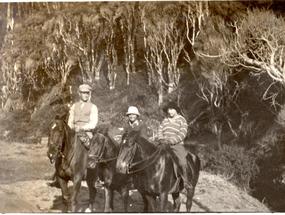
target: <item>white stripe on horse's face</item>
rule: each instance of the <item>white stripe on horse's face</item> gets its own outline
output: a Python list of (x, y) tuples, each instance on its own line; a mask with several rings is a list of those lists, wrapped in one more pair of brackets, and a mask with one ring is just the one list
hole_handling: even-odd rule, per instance
[(53, 130), (56, 126), (57, 124), (55, 122), (51, 128)]

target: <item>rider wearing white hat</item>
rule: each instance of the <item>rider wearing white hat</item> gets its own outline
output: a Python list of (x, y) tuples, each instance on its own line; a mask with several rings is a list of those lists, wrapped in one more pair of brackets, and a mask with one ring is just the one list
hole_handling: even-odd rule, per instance
[(140, 131), (140, 135), (145, 138), (147, 139), (148, 136), (147, 127), (144, 122), (140, 119), (140, 114), (138, 108), (134, 106), (129, 106), (128, 110), (126, 114), (126, 115), (128, 118), (128, 120), (125, 126), (124, 127), (124, 133), (127, 132), (134, 131), (132, 130), (139, 131)]
[(137, 107), (133, 106), (129, 106), (128, 110), (126, 114), (127, 116), (133, 114), (139, 116), (140, 116), (140, 114)]

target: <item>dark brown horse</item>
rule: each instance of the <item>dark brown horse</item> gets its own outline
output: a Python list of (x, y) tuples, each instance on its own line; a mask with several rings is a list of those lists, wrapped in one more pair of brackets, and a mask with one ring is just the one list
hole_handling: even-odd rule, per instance
[[(116, 173), (116, 160), (119, 149), (113, 140), (109, 137), (99, 133), (95, 133), (88, 148), (78, 140), (75, 142), (76, 135), (74, 131), (72, 131), (62, 119), (56, 119), (50, 129), (48, 144), (48, 156), (51, 162), (56, 164), (56, 174), (59, 180), (62, 192), (62, 196), (65, 207), (64, 211), (68, 210), (69, 196), (67, 185), (69, 180), (73, 181), (73, 190), (71, 200), (72, 211), (76, 211), (77, 197), (81, 185), (81, 181), (86, 178), (87, 183), (89, 190), (89, 209), (92, 211), (96, 211), (95, 204), (96, 188), (95, 183), (98, 178), (104, 182), (105, 194), (105, 203), (104, 212), (111, 212), (113, 209), (113, 196), (114, 190), (118, 191), (122, 196), (123, 203), (125, 211), (127, 211), (129, 178), (125, 175)], [(84, 136), (84, 133), (80, 134)]]
[(64, 211), (68, 211), (68, 205), (70, 201), (70, 196), (68, 190), (68, 181), (73, 181), (73, 190), (71, 198), (71, 209), (74, 213), (76, 211), (77, 201), (77, 197), (81, 186), (81, 182), (86, 174), (88, 153), (88, 149), (78, 140), (75, 143), (76, 134), (68, 126), (62, 119), (55, 119), (55, 121), (52, 125), (50, 129), (48, 141), (48, 150), (47, 154), (49, 159), (51, 163), (55, 162), (56, 172), (56, 177), (57, 177), (61, 187), (63, 202), (65, 206)]
[[(144, 203), (144, 212), (154, 212), (156, 209), (156, 197), (158, 196), (160, 200), (160, 212), (165, 212), (166, 210), (168, 194), (172, 194), (174, 205), (174, 212), (179, 212), (181, 202), (179, 194), (184, 187), (183, 181), (179, 175), (180, 170), (177, 159), (168, 145), (160, 146), (156, 146), (140, 136), (138, 132), (134, 131), (125, 134), (122, 139), (122, 143), (117, 161), (117, 171), (125, 174), (129, 174), (133, 176), (134, 185), (142, 195)], [(187, 212), (190, 212), (196, 184), (198, 180), (200, 167), (200, 161), (197, 156), (189, 152), (187, 158), (189, 177), (192, 180), (187, 183), (192, 186), (185, 186), (187, 199), (186, 204)]]
[(113, 141), (106, 133), (108, 132), (102, 132), (106, 134), (104, 135), (97, 132), (94, 136), (91, 143), (90, 152), (89, 157), (90, 157), (87, 172), (87, 185), (88, 183), (90, 197), (89, 202), (90, 202), (89, 207), (91, 211), (96, 211), (95, 204), (96, 191), (95, 184), (96, 179), (98, 178), (105, 183), (103, 184), (105, 191), (105, 201), (104, 212), (113, 212), (113, 199), (114, 191), (118, 191), (122, 197), (122, 202), (124, 207), (124, 211), (127, 212), (128, 198), (128, 188), (130, 185), (130, 179), (127, 175), (116, 173), (116, 162), (119, 150), (119, 147), (115, 141)]

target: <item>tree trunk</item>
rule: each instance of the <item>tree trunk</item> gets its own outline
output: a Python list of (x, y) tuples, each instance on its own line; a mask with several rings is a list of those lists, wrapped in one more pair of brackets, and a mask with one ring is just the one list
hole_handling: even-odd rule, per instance
[(148, 85), (151, 86), (152, 84), (152, 77), (151, 73), (153, 72), (149, 71), (147, 72), (148, 78)]
[(108, 74), (109, 85), (109, 89), (111, 90), (115, 89), (115, 84), (117, 75), (115, 71), (109, 71)]
[(135, 37), (133, 37), (133, 38), (130, 45), (130, 49), (131, 63), (131, 69), (132, 73), (135, 73), (136, 72), (135, 63)]
[(127, 78), (126, 83), (128, 87), (130, 83), (130, 75), (129, 68), (127, 68), (126, 71), (126, 80)]
[(95, 81), (99, 81), (100, 79), (100, 71), (102, 67), (104, 59), (104, 55), (100, 53), (99, 55), (101, 56), (97, 58), (99, 58), (99, 62), (94, 65), (95, 66), (94, 71), (94, 77)]
[(175, 86), (172, 80), (170, 83), (169, 81), (168, 88), (168, 94), (172, 93), (174, 90), (174, 86)]
[[(116, 75), (117, 77), (116, 71), (118, 63), (118, 59), (117, 52), (114, 46), (113, 39), (111, 39), (106, 50), (107, 59), (108, 67), (108, 76), (109, 86), (110, 90), (113, 90), (115, 87)], [(113, 33), (112, 35), (114, 35)]]
[(129, 45), (130, 40), (126, 38), (130, 36), (125, 36), (124, 39), (124, 44), (125, 42), (124, 46), (125, 62), (126, 78), (126, 82), (127, 86), (130, 84), (129, 81), (130, 77), (131, 67), (130, 62), (131, 64), (130, 47), (129, 49), (130, 43)]
[(8, 3), (7, 8), (7, 26), (6, 26), (8, 31), (13, 30), (14, 26), (14, 22), (13, 11), (13, 7), (12, 3)]
[(18, 12), (17, 10), (17, 16), (21, 18), (22, 18), (22, 9), (21, 4), (23, 3), (18, 2), (17, 4), (17, 8)]
[(51, 13), (50, 9), (49, 2), (46, 2), (44, 3), (47, 9), (49, 15)]
[(159, 83), (158, 90), (158, 105), (160, 106), (163, 102), (163, 86), (162, 79), (160, 76), (159, 78), (158, 85)]

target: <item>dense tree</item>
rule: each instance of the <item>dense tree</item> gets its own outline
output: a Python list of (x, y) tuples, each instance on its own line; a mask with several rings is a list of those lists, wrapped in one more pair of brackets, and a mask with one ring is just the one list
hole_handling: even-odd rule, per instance
[(138, 3), (127, 3), (125, 4), (120, 6), (118, 10), (119, 10), (120, 15), (119, 22), (122, 33), (122, 35), (124, 43), (124, 61), (127, 78), (127, 83), (125, 84), (129, 85), (130, 83), (130, 74), (135, 72), (136, 71), (135, 64), (135, 45), (136, 39), (135, 39), (137, 31), (138, 25), (138, 21), (137, 14), (139, 14), (139, 12)]
[(115, 85), (116, 81), (118, 64), (119, 64), (118, 59), (118, 50), (116, 46), (117, 45), (119, 41), (118, 36), (119, 35), (118, 30), (119, 32), (118, 20), (121, 14), (119, 10), (118, 11), (119, 4), (115, 3), (107, 3), (107, 4), (101, 7), (100, 8), (100, 15), (102, 16), (104, 28), (106, 30), (103, 39), (106, 46), (105, 49), (105, 55), (107, 63), (108, 70), (107, 73), (107, 77), (109, 85), (109, 89), (111, 90), (115, 89)]
[[(38, 89), (41, 82), (39, 77), (44, 73), (46, 78), (61, 83), (63, 88), (72, 69), (79, 66), (83, 81), (93, 82), (100, 79), (100, 73), (104, 68), (104, 62), (107, 67), (107, 78), (110, 90), (115, 88), (118, 67), (123, 62), (125, 71), (127, 75), (127, 85), (130, 85), (129, 75), (135, 71), (136, 64), (135, 57), (137, 32), (143, 32), (144, 46), (143, 51), (147, 68), (149, 84), (154, 86), (157, 90), (159, 104), (163, 103), (163, 96), (174, 91), (178, 86), (182, 71), (178, 62), (182, 55), (189, 62), (190, 68), (194, 57), (205, 64), (212, 60), (232, 66), (245, 67), (260, 72), (265, 71), (275, 82), (283, 82), (283, 42), (282, 38), (283, 30), (283, 20), (271, 12), (255, 11), (250, 11), (243, 17), (243, 13), (246, 8), (251, 8), (255, 4), (236, 2), (231, 4), (227, 2), (220, 4), (201, 2), (188, 2), (117, 3), (47, 3), (35, 2), (31, 3), (10, 3), (0, 8), (7, 11), (6, 21), (16, 18), (16, 23), (5, 39), (2, 64), (2, 76), (11, 92), (28, 83), (34, 89)], [(216, 91), (220, 87), (216, 83), (224, 83), (225, 75), (219, 69), (215, 70), (213, 66), (205, 77), (219, 77), (220, 81), (210, 82), (215, 84), (208, 88), (208, 92)], [(212, 101), (227, 97), (221, 94), (223, 90)], [(208, 17), (210, 13), (215, 13), (221, 18)], [(269, 6), (268, 2), (260, 2), (256, 5)], [(25, 18), (23, 23), (19, 18)], [(238, 8), (238, 12), (232, 8)], [(204, 27), (209, 29), (204, 31)], [(18, 35), (23, 35), (21, 39)], [(9, 51), (8, 47), (13, 47)]]
[(272, 104), (276, 106), (276, 93), (269, 93), (271, 88), (275, 85), (280, 83), (284, 86), (285, 80), (284, 46), (285, 42), (284, 36), (285, 30), (284, 25), (285, 23), (284, 18), (276, 15), (272, 11), (257, 10), (249, 11), (244, 17), (240, 17), (230, 24), (234, 32), (232, 37), (229, 40), (229, 45), (224, 47), (221, 51), (221, 55), (225, 64), (232, 67), (242, 67), (256, 74), (257, 77), (264, 73), (268, 75), (272, 78), (272, 82), (265, 92), (263, 98), (272, 98)]

